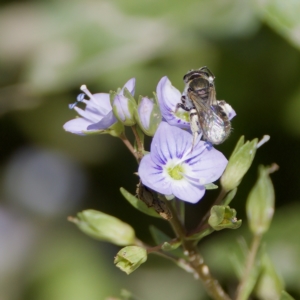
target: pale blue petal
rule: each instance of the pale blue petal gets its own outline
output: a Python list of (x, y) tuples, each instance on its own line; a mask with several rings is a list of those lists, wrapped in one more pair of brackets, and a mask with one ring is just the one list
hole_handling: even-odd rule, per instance
[(191, 203), (196, 203), (204, 196), (205, 192), (205, 188), (202, 186), (195, 186), (184, 180), (180, 180), (176, 185), (175, 182), (172, 186), (172, 194), (178, 198), (178, 199)]
[(151, 145), (151, 154), (153, 161), (159, 164), (163, 164), (165, 165), (168, 160), (176, 158), (181, 159), (190, 153), (192, 144), (192, 135), (189, 133), (177, 127), (169, 125), (167, 122), (162, 121), (159, 126), (153, 139)]
[(147, 130), (149, 129), (150, 125), (150, 119), (151, 113), (153, 109), (154, 104), (152, 100), (147, 97), (143, 97), (138, 107), (138, 111), (139, 117), (143, 127), (144, 128)]
[(167, 76), (164, 76), (159, 82), (157, 86), (157, 96), (162, 115), (165, 120), (170, 124), (182, 128), (188, 129), (190, 128), (190, 124), (183, 119), (180, 118), (175, 115), (176, 105), (181, 102), (181, 93), (174, 87), (172, 85)]
[(146, 154), (143, 158), (140, 163), (138, 171), (139, 176), (144, 185), (160, 193), (165, 195), (169, 195), (172, 194), (171, 185), (170, 179), (166, 177), (163, 173), (163, 168), (159, 165), (155, 164), (151, 158), (151, 154)]
[(113, 124), (117, 122), (117, 120), (113, 113), (113, 111), (110, 111), (106, 116), (102, 118), (102, 120), (96, 123), (92, 124), (87, 127), (87, 130), (95, 131), (96, 130), (103, 130), (107, 129), (113, 125)]
[(129, 110), (128, 101), (128, 100), (125, 96), (121, 95), (116, 95), (113, 104), (115, 110), (116, 107), (118, 117), (123, 121), (125, 121), (127, 117), (127, 119), (131, 118), (131, 114)]
[(120, 95), (123, 95), (124, 88), (126, 87), (128, 90), (132, 95), (133, 96), (134, 96), (135, 90), (135, 78), (131, 78), (131, 79), (127, 81), (121, 91)]
[(77, 118), (66, 122), (63, 126), (64, 130), (70, 132), (74, 134), (81, 135), (86, 135), (82, 132), (84, 131), (87, 131), (87, 127), (92, 124), (92, 122), (86, 119), (82, 118)]

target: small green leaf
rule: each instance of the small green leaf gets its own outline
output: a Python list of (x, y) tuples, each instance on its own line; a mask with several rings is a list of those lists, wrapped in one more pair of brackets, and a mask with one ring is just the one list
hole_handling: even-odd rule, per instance
[(162, 243), (162, 250), (167, 251), (173, 251), (172, 254), (173, 255), (177, 257), (183, 258), (184, 256), (181, 250), (177, 248), (181, 245), (181, 241), (177, 241), (173, 243), (170, 243), (166, 241), (171, 241), (171, 238), (167, 235), (157, 228), (154, 226), (152, 224), (149, 228), (151, 234), (154, 240), (156, 245), (161, 245)]
[(267, 254), (268, 253), (264, 253), (261, 258), (261, 272), (259, 276), (258, 282), (256, 283), (255, 290), (255, 295), (256, 295), (258, 299), (279, 299), (282, 289), (283, 291), (284, 285), (283, 280), (279, 277), (271, 260)]
[(170, 237), (154, 226), (152, 224), (149, 228), (151, 234), (153, 238), (156, 245), (162, 244), (167, 241), (170, 241), (171, 239)]
[(128, 191), (121, 187), (120, 190), (120, 191), (126, 200), (134, 207), (140, 211), (150, 216), (160, 218), (160, 216), (152, 207), (148, 207), (144, 202), (140, 200), (136, 197), (129, 193)]
[(204, 186), (206, 190), (218, 189), (218, 186), (212, 183), (210, 183), (205, 185)]
[(210, 217), (208, 221), (209, 225), (215, 230), (221, 230), (226, 228), (229, 229), (236, 229), (240, 227), (242, 222), (241, 220), (237, 220), (236, 217), (236, 211), (228, 206), (213, 206), (211, 209), (211, 213)]
[(126, 247), (121, 249), (117, 254), (115, 258), (114, 262), (118, 268), (119, 268), (128, 275), (134, 271), (143, 263), (147, 260), (147, 253), (146, 249), (136, 246), (128, 246)]

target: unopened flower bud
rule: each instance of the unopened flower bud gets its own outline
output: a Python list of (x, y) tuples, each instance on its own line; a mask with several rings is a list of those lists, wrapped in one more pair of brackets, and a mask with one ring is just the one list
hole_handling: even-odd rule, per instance
[(221, 178), (221, 183), (223, 187), (226, 191), (230, 191), (237, 187), (240, 183), (243, 177), (250, 167), (256, 153), (257, 148), (261, 145), (268, 140), (269, 136), (265, 136), (259, 143), (257, 138), (251, 141), (244, 142), (244, 136), (242, 136), (238, 142), (230, 158), (224, 173)]
[(149, 99), (148, 97), (140, 97), (137, 110), (136, 117), (137, 120), (139, 125), (145, 134), (150, 135), (148, 136), (153, 136), (156, 131), (156, 130), (162, 119), (160, 111), (158, 106), (153, 99)]
[(143, 263), (147, 260), (147, 253), (146, 249), (136, 246), (127, 246), (119, 251), (116, 256), (114, 262), (118, 268), (119, 268), (128, 275), (134, 271)]
[(275, 164), (270, 167), (266, 167), (262, 166), (259, 167), (259, 174), (258, 179), (254, 186), (250, 192), (246, 204), (246, 210), (250, 229), (254, 234), (259, 235), (264, 234), (268, 229), (272, 219), (274, 212), (274, 207), (275, 197), (273, 185), (269, 175), (271, 173), (278, 169), (278, 166)]
[(124, 124), (126, 126), (131, 126), (135, 124), (136, 122), (134, 117), (134, 113), (136, 109), (137, 105), (137, 104), (135, 100), (129, 91), (128, 91), (126, 87), (123, 92), (123, 94), (117, 94), (113, 92), (111, 92), (111, 97), (113, 98), (112, 102), (112, 106), (114, 114), (118, 120)]
[(77, 214), (77, 218), (70, 217), (69, 220), (77, 225), (80, 230), (91, 237), (103, 241), (107, 241), (119, 246), (123, 246), (127, 245), (134, 244), (135, 240), (135, 232), (131, 226), (112, 216), (106, 214), (99, 211), (93, 210), (86, 210)]

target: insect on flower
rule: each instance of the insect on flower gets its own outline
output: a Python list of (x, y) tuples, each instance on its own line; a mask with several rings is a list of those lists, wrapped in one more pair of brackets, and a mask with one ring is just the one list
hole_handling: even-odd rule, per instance
[(190, 113), (190, 127), (193, 134), (193, 147), (195, 144), (196, 139), (200, 133), (203, 139), (213, 144), (222, 144), (227, 138), (231, 131), (231, 126), (229, 114), (227, 108), (228, 104), (224, 101), (220, 101), (216, 100), (216, 92), (214, 82), (215, 77), (211, 71), (206, 67), (202, 67), (198, 70), (192, 70), (185, 74), (183, 78), (185, 86), (181, 99), (181, 103), (178, 103), (176, 107), (176, 111), (180, 108)]

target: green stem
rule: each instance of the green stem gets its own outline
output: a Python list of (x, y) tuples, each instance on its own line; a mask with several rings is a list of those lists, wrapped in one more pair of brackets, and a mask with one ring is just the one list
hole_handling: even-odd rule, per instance
[(170, 201), (166, 201), (167, 205), (172, 212), (173, 218), (169, 220), (172, 227), (178, 238), (182, 241), (182, 245), (184, 250), (184, 254), (187, 256), (189, 263), (190, 267), (194, 270), (196, 277), (201, 280), (207, 292), (213, 299), (218, 300), (230, 300), (230, 298), (225, 292), (220, 285), (216, 279), (212, 276), (208, 267), (204, 262), (203, 258), (198, 251), (197, 247), (193, 241), (188, 241), (186, 238), (186, 233), (184, 228), (177, 215), (177, 213), (169, 202)]
[(259, 247), (261, 241), (262, 235), (255, 235), (253, 238), (246, 265), (241, 282), (240, 283), (237, 290), (237, 295), (236, 300), (246, 300), (244, 292), (248, 280), (252, 270)]

